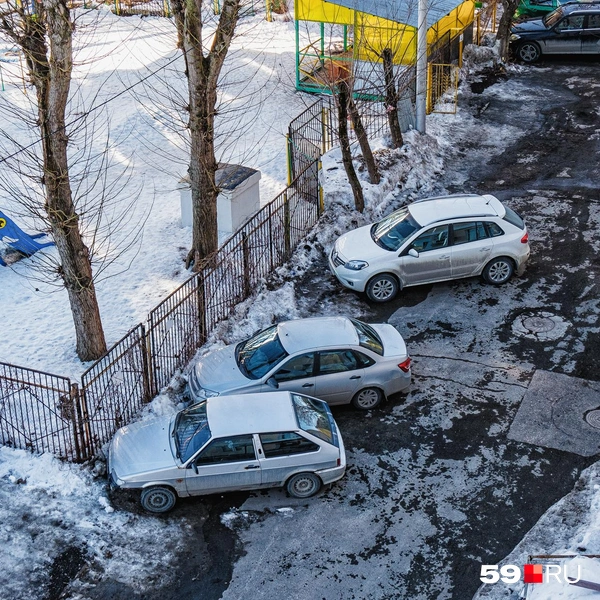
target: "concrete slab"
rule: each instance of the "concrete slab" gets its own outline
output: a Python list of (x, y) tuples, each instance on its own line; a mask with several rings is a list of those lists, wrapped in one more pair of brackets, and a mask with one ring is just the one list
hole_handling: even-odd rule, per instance
[(600, 430), (588, 424), (585, 420), (586, 413), (600, 407), (600, 382), (581, 379), (537, 369), (532, 379), (508, 433), (508, 438), (513, 440), (574, 453), (583, 456), (592, 456), (600, 453)]

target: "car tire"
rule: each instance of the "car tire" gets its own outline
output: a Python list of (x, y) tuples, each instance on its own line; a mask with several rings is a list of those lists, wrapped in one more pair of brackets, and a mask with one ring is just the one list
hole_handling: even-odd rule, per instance
[(366, 293), (368, 298), (373, 302), (382, 303), (392, 300), (397, 294), (399, 290), (399, 283), (395, 276), (388, 274), (380, 274), (372, 278), (368, 283), (366, 287)]
[(533, 42), (524, 42), (519, 45), (517, 51), (517, 55), (523, 62), (528, 63), (533, 63), (540, 59), (541, 51), (540, 47), (537, 43)]
[(322, 486), (321, 479), (313, 473), (306, 472), (294, 475), (286, 482), (286, 489), (289, 495), (296, 498), (308, 498), (318, 493)]
[(514, 263), (510, 258), (504, 257), (499, 257), (488, 262), (483, 271), (482, 276), (487, 283), (494, 285), (501, 285), (507, 282), (512, 276), (514, 272)]
[(369, 410), (378, 406), (383, 400), (383, 392), (377, 388), (369, 387), (361, 390), (355, 394), (352, 400), (352, 404), (357, 408), (361, 410)]
[(145, 489), (141, 492), (140, 501), (142, 506), (146, 511), (154, 513), (164, 513), (170, 511), (175, 505), (177, 500), (177, 496), (175, 492), (169, 488), (165, 487), (156, 486)]

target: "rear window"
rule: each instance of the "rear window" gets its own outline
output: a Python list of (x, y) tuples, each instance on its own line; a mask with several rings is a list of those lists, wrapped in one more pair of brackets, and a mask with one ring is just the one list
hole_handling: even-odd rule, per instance
[(337, 437), (334, 433), (332, 425), (332, 418), (327, 404), (323, 401), (296, 394), (292, 394), (292, 399), (298, 422), (301, 429), (328, 443), (337, 445)]
[(354, 319), (350, 319), (354, 326), (359, 337), (359, 345), (371, 350), (379, 355), (383, 355), (383, 345), (381, 340), (373, 328), (367, 324)]
[(503, 219), (516, 227), (520, 229), (524, 229), (525, 225), (523, 219), (515, 212), (509, 208), (510, 207), (505, 206), (506, 213)]

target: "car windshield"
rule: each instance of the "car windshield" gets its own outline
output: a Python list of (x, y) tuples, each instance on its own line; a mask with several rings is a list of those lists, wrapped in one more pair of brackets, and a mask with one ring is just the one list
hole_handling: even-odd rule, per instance
[(371, 227), (371, 237), (379, 246), (387, 250), (394, 251), (398, 250), (403, 243), (411, 234), (420, 229), (420, 225), (416, 222), (410, 214), (407, 207), (403, 207), (389, 215)]
[(380, 355), (383, 355), (383, 345), (381, 340), (373, 328), (367, 324), (354, 319), (350, 319), (355, 327), (359, 337), (359, 345), (369, 349)]
[(177, 451), (177, 455), (184, 463), (190, 458), (210, 439), (211, 435), (207, 417), (206, 400), (180, 412), (177, 416), (174, 425), (173, 434)]
[(546, 28), (552, 28), (561, 20), (564, 15), (564, 11), (561, 6), (554, 11), (543, 17), (542, 21)]
[(247, 377), (251, 379), (259, 379), (275, 366), (288, 356), (279, 339), (277, 332), (277, 326), (275, 325), (264, 330), (256, 334), (249, 339), (241, 343), (236, 347), (235, 356), (240, 371)]
[(298, 422), (301, 429), (328, 443), (337, 445), (337, 438), (334, 434), (330, 417), (330, 412), (326, 403), (321, 400), (295, 394), (291, 394)]

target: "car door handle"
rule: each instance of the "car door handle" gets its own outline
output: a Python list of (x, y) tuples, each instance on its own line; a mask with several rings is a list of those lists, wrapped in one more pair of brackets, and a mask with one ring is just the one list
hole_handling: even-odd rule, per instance
[(245, 470), (258, 469), (260, 468), (259, 465), (250, 465), (245, 467)]
[(439, 257), (439, 260), (446, 260), (450, 258), (450, 256), (448, 255), (444, 255)]
[(480, 249), (480, 252), (486, 252), (490, 250), (490, 247), (485, 247)]
[(361, 378), (361, 376), (355, 375), (356, 376), (352, 376), (351, 375), (350, 380), (356, 380)]
[(311, 383), (306, 383), (302, 385), (303, 388), (307, 388), (312, 387), (315, 385)]

